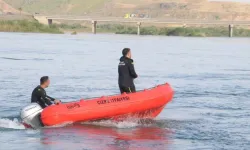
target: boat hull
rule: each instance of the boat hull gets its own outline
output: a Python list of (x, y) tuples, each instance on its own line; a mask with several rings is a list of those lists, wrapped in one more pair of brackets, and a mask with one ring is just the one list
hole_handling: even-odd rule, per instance
[(141, 119), (150, 118), (156, 118), (163, 109), (167, 103), (171, 101), (173, 96), (173, 91), (169, 84), (164, 84), (153, 88), (129, 94), (123, 93), (125, 94), (110, 96), (103, 96), (103, 97), (77, 101), (63, 104), (55, 105), (45, 108), (41, 114), (41, 120), (45, 126), (52, 126), (58, 124), (72, 122), (92, 121), (95, 120), (110, 119), (119, 120), (129, 118), (137, 118)]

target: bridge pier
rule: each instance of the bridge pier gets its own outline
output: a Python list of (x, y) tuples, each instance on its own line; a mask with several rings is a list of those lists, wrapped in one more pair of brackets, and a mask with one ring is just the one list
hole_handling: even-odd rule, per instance
[(141, 22), (137, 22), (137, 35), (140, 35), (140, 30)]
[(229, 27), (229, 37), (233, 37), (233, 24), (230, 24)]
[(49, 26), (52, 25), (53, 22), (52, 19), (48, 19), (48, 24)]
[(96, 34), (97, 21), (92, 20), (92, 33), (95, 34)]

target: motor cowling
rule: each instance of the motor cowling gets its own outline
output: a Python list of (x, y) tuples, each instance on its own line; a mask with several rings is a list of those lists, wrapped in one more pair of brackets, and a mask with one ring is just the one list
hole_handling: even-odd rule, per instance
[(40, 120), (40, 115), (43, 110), (41, 106), (39, 104), (35, 103), (31, 103), (31, 104), (27, 106), (22, 109), (20, 115), (22, 120), (24, 124), (29, 125), (34, 128), (37, 128), (42, 127), (42, 124)]

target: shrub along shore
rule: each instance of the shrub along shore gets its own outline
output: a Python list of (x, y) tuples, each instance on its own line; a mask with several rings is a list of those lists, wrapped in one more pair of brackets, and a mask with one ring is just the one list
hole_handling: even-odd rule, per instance
[[(33, 21), (27, 20), (0, 20), (0, 32), (22, 32), (45, 33), (57, 33), (55, 34), (66, 32), (72, 32), (72, 34), (77, 34), (77, 32), (91, 32), (91, 26), (83, 26), (79, 24), (54, 24), (50, 26), (45, 25), (41, 24), (36, 21), (32, 20)], [(229, 33), (227, 27), (185, 27), (187, 28), (179, 27), (161, 27), (151, 26), (149, 27), (141, 27), (140, 34), (143, 35), (152, 35), (173, 36), (177, 36), (198, 37), (227, 37)], [(133, 26), (114, 24), (102, 24), (97, 26), (97, 32), (105, 33), (128, 34), (137, 34), (137, 27)], [(250, 30), (242, 28), (234, 28), (234, 33), (232, 34), (236, 37), (250, 37)]]
[[(141, 35), (154, 35), (173, 36), (177, 36), (196, 37), (225, 37), (229, 36), (229, 34), (228, 27), (185, 27), (187, 28), (179, 27), (165, 27), (161, 28), (153, 26), (149, 26), (151, 27), (141, 27), (140, 32)], [(101, 30), (108, 32), (114, 32), (117, 34), (137, 34), (137, 27), (129, 26), (117, 25), (113, 25), (108, 24), (104, 25), (99, 25), (97, 29)], [(234, 31), (233, 36), (240, 37), (250, 37), (250, 31), (249, 29), (239, 28), (234, 28)]]
[(36, 21), (22, 20), (0, 20), (0, 32), (23, 32), (40, 33), (51, 33), (55, 34), (64, 33), (55, 25), (49, 26), (41, 24), (40, 23)]

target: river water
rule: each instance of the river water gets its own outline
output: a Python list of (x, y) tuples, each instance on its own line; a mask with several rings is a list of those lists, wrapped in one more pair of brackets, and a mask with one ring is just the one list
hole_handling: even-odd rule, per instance
[[(26, 34), (22, 33), (0, 33), (0, 149), (60, 149), (109, 150), (132, 150), (136, 149), (143, 150), (156, 149), (160, 150), (205, 149), (230, 149), (244, 150), (250, 149), (250, 39), (244, 38), (195, 38), (173, 37), (143, 36), (111, 35), (100, 34), (94, 35), (89, 34), (75, 35)], [(126, 121), (117, 123), (106, 121), (74, 125), (70, 124), (36, 130), (26, 129), (20, 124), (19, 112), (22, 107), (29, 104), (31, 92), (38, 85), (40, 76), (48, 75), (51, 79), (51, 85), (47, 90), (48, 94), (65, 102), (86, 98), (119, 93), (117, 82), (117, 65), (123, 47), (130, 47), (135, 61), (135, 67), (140, 77), (135, 81), (137, 89), (143, 89), (167, 82), (171, 84), (175, 91), (175, 95), (173, 100), (154, 121), (139, 123), (135, 121)]]

